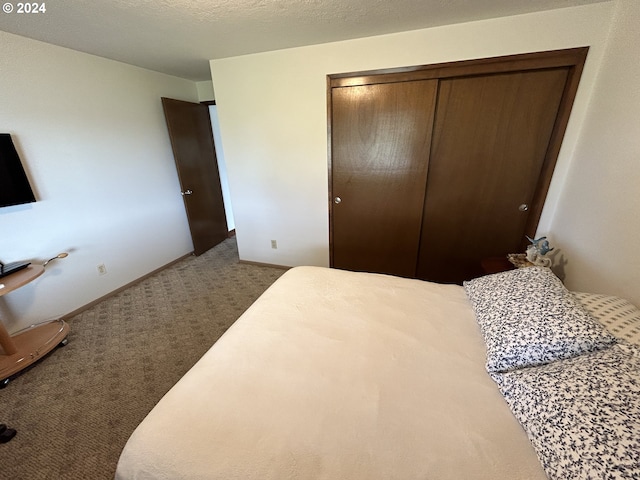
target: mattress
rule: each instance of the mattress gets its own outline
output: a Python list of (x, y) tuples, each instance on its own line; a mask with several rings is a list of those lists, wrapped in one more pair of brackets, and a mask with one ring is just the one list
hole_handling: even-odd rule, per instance
[(485, 479), (534, 480), (547, 478), (529, 439), (486, 370), (486, 346), (464, 288), (378, 274), (358, 273), (318, 267), (296, 267), (286, 272), (233, 325), (152, 410), (131, 436), (121, 455), (116, 472), (117, 480), (150, 479), (282, 480), (287, 479), (402, 479)]

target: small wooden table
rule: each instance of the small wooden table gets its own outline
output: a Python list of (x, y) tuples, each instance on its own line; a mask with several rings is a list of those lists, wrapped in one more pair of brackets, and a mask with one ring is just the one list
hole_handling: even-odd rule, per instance
[[(54, 320), (34, 325), (22, 330), (11, 336), (0, 320), (0, 383), (0, 388), (6, 386), (12, 376), (26, 368), (40, 359), (60, 344), (66, 344), (66, 340), (69, 330), (68, 324), (62, 320)], [(22, 270), (0, 278), (0, 296), (3, 296), (29, 283), (44, 273), (44, 266), (32, 264)]]
[(485, 274), (493, 274), (502, 272), (514, 269), (515, 267), (508, 259), (506, 255), (502, 257), (489, 257), (481, 260), (481, 268)]

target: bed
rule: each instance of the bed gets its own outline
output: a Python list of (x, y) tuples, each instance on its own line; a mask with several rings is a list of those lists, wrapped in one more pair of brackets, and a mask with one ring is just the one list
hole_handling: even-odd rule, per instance
[(530, 267), (474, 279), (463, 286), (445, 285), (378, 274), (351, 272), (319, 267), (295, 267), (285, 273), (234, 324), (153, 409), (130, 437), (117, 464), (116, 479), (215, 479), (224, 480), (345, 479), (390, 480), (459, 479), (640, 478), (640, 346), (640, 311), (628, 302), (614, 297), (569, 293), (549, 269)]

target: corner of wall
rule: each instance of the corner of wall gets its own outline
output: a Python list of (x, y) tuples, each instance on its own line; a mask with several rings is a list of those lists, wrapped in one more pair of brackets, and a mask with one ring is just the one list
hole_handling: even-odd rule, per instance
[(201, 81), (196, 83), (196, 87), (197, 91), (198, 101), (202, 102), (205, 101), (211, 101), (215, 100), (215, 95), (213, 87), (213, 81)]

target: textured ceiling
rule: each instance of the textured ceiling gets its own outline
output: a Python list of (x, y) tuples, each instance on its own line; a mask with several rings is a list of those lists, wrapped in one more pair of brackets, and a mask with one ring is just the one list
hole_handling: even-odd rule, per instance
[(210, 79), (209, 60), (271, 50), (336, 41), (470, 21), (601, 2), (610, 0), (137, 0), (45, 0), (46, 13), (20, 14), (16, 12), (17, 2), (2, 0), (3, 5), (14, 5), (14, 13), (0, 13), (0, 30), (197, 81)]

